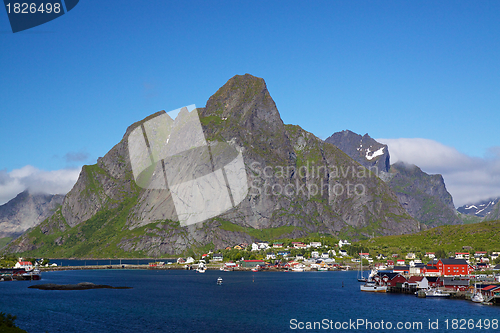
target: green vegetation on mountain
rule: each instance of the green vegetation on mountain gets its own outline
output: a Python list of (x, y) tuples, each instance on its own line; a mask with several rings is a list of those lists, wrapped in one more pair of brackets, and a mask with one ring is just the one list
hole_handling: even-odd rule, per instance
[(206, 107), (197, 110), (206, 140), (227, 142), (242, 150), (250, 193), (232, 209), (201, 223), (183, 226), (176, 222), (176, 207), (170, 191), (139, 188), (134, 180), (129, 154), (128, 137), (139, 126), (165, 112), (158, 112), (130, 126), (121, 141), (94, 165), (84, 166), (76, 184), (66, 196), (62, 205), (52, 216), (7, 246), (7, 251), (28, 255), (50, 257), (162, 257), (218, 249), (259, 240), (306, 237), (311, 234), (339, 235), (347, 231), (353, 240), (376, 235), (402, 234), (420, 231), (420, 225), (401, 206), (388, 185), (333, 145), (325, 142), (298, 126), (284, 124), (263, 80), (247, 74), (233, 77), (208, 100)]
[(0, 238), (0, 249), (7, 245), (12, 239), (11, 237), (3, 237), (5, 238)]
[(466, 249), (472, 249), (472, 251), (500, 251), (500, 221), (488, 221), (475, 224), (461, 225), (451, 225), (441, 226), (410, 235), (401, 235), (387, 236), (364, 240), (352, 244), (367, 247), (372, 255), (379, 253), (389, 255), (394, 253), (403, 254), (410, 252), (420, 254), (421, 258), (427, 252), (440, 252), (446, 256), (451, 253), (462, 252)]
[(409, 214), (420, 222), (430, 227), (451, 224), (461, 224), (462, 220), (457, 215), (453, 204), (453, 200), (451, 194), (446, 189), (443, 177), (440, 175), (429, 175), (416, 166), (399, 162), (391, 165), (388, 183), (391, 188), (396, 194), (399, 201)]
[(478, 216), (466, 214), (463, 214), (458, 212), (458, 217), (462, 220), (464, 224), (471, 224), (478, 223), (484, 220), (483, 219), (483, 218)]

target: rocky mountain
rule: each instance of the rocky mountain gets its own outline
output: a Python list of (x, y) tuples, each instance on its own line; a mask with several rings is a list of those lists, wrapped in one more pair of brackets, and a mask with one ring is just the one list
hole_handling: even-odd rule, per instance
[(451, 194), (446, 189), (442, 175), (428, 175), (419, 168), (413, 165), (407, 165), (403, 163), (390, 164), (389, 147), (378, 142), (367, 134), (363, 136), (347, 130), (343, 131), (336, 133), (324, 140), (337, 146), (348, 155), (365, 167), (378, 172), (377, 175), (387, 183), (397, 196), (400, 203), (411, 216), (427, 226), (432, 227), (445, 224), (460, 224), (461, 220), (456, 215)]
[(435, 227), (440, 225), (455, 224), (461, 224), (462, 222), (455, 212), (452, 196), (447, 190), (442, 176), (438, 174), (434, 175), (429, 175), (416, 166), (403, 163), (404, 162), (397, 162), (391, 166), (388, 183), (390, 187), (396, 194), (400, 202), (410, 215), (422, 223), (430, 227)]
[(34, 194), (26, 190), (15, 197), (8, 202), (0, 206), (0, 238), (10, 237), (11, 238), (16, 238), (27, 230), (37, 225), (54, 213), (55, 210), (62, 204), (64, 195)]
[[(204, 138), (198, 136), (197, 126), (189, 120), (183, 121), (177, 132), (169, 128), (176, 128), (175, 121), (162, 110), (130, 126), (121, 141), (94, 165), (84, 166), (77, 182), (57, 211), (37, 227), (22, 236), (8, 247), (9, 251), (56, 257), (102, 257), (153, 256), (198, 252), (261, 239), (304, 236), (313, 233), (355, 237), (412, 233), (420, 230), (419, 222), (409, 216), (387, 184), (361, 166), (335, 146), (325, 142), (297, 126), (284, 124), (263, 80), (247, 74), (234, 76), (208, 100), (206, 107), (197, 109)], [(201, 223), (190, 223), (192, 217), (213, 215)], [(186, 110), (180, 110), (185, 119), (189, 118)], [(234, 162), (241, 155), (245, 163)], [(168, 157), (158, 163), (161, 153)], [(203, 183), (207, 178), (219, 180)], [(201, 193), (194, 192), (193, 187), (198, 187)]]
[(500, 220), (500, 199), (491, 209), (489, 213), (484, 217), (484, 221), (496, 221)]
[(458, 208), (457, 207), (457, 211), (463, 214), (476, 216), (482, 218), (492, 211), (494, 206), (499, 202), (500, 202), (500, 197), (496, 198), (493, 198), (476, 203), (464, 205)]
[(324, 141), (330, 143), (339, 148), (357, 162), (369, 169), (373, 169), (377, 170), (377, 174), (380, 172), (388, 172), (390, 168), (390, 158), (388, 146), (380, 143), (373, 139), (367, 133), (363, 136), (360, 135), (348, 130), (344, 130), (333, 134)]

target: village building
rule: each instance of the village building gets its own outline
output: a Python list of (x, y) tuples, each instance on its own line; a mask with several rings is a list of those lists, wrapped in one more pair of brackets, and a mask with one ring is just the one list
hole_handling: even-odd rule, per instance
[(352, 244), (346, 240), (339, 240), (338, 246), (340, 247), (338, 248), (342, 248), (343, 246), (347, 246)]
[(223, 254), (219, 253), (215, 254), (213, 254), (212, 259), (212, 261), (223, 261)]
[(410, 272), (410, 267), (408, 266), (394, 266), (393, 271), (394, 273), (405, 274), (409, 274)]
[(262, 266), (263, 266), (266, 264), (264, 260), (243, 260), (241, 261), (240, 262), (240, 266), (243, 267), (253, 268), (257, 266), (257, 265)]
[(266, 258), (267, 260), (274, 259), (272, 260), (276, 259), (276, 257), (275, 253), (268, 253), (266, 254)]
[(465, 259), (439, 259), (436, 265), (440, 272), (442, 276), (464, 276), (469, 275), (473, 271), (473, 267), (466, 262)]
[(443, 286), (443, 287), (457, 291), (465, 291), (469, 289), (469, 279), (459, 279), (451, 277), (445, 277), (441, 279)]
[(408, 253), (407, 252), (406, 259), (408, 259), (412, 260), (416, 258), (415, 253), (410, 253), (412, 252)]
[(33, 269), (33, 266), (31, 262), (29, 261), (18, 261), (14, 266), (14, 268), (21, 268), (25, 270), (25, 271), (29, 271)]
[(470, 258), (470, 254), (467, 252), (456, 252), (455, 255), (455, 259), (468, 259)]

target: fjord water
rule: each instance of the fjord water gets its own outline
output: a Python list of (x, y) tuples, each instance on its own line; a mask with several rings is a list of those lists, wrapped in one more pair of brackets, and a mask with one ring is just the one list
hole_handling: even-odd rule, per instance
[[(406, 332), (452, 332), (451, 319), (500, 319), (500, 307), (484, 306), (461, 300), (439, 299), (421, 299), (414, 296), (397, 294), (376, 294), (360, 292), (355, 272), (231, 272), (209, 271), (203, 274), (181, 270), (83, 270), (72, 271), (44, 272), (42, 281), (17, 281), (0, 283), (1, 299), (0, 312), (10, 313), (17, 316), (16, 324), (29, 332), (224, 332), (232, 331), (245, 332), (260, 332), (325, 331), (324, 329), (310, 330), (292, 329), (291, 320), (296, 318), (297, 322), (319, 322), (325, 319), (335, 322), (355, 321), (359, 319), (375, 322), (423, 322), (423, 329), (413, 330), (399, 330)], [(71, 291), (49, 291), (27, 288), (33, 284), (50, 283), (65, 284), (87, 282), (117, 286), (130, 286), (134, 289), (106, 289)], [(343, 329), (331, 331), (386, 332), (381, 329), (367, 329), (363, 326), (356, 329)], [(434, 322), (439, 319), (439, 330), (428, 329), (429, 320)], [(220, 287), (215, 283), (220, 275), (225, 282)], [(450, 329), (446, 330), (443, 322), (449, 320)], [(486, 331), (477, 329), (467, 329), (468, 332)]]

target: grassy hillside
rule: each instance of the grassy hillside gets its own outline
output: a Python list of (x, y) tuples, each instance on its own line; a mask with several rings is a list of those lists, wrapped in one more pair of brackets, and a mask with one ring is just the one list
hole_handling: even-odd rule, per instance
[(11, 237), (3, 237), (5, 238), (0, 238), (0, 249), (7, 245), (12, 239)]
[(464, 251), (464, 247), (471, 247), (465, 251), (500, 251), (500, 221), (488, 221), (474, 224), (441, 226), (411, 235), (387, 236), (360, 241), (354, 244), (368, 248), (372, 255), (379, 253), (389, 255), (394, 253), (405, 254), (409, 252), (413, 252), (422, 256), (427, 252), (438, 252), (445, 255), (451, 253)]

